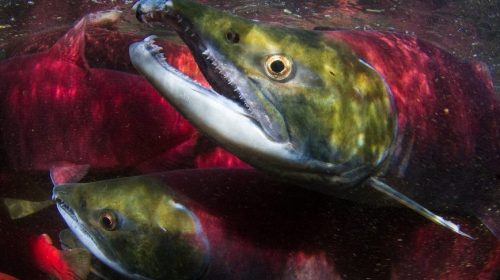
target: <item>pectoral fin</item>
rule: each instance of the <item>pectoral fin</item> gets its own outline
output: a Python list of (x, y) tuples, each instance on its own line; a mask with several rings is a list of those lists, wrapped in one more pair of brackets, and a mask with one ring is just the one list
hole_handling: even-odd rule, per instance
[(475, 239), (473, 237), (461, 231), (459, 225), (447, 220), (440, 216), (432, 212), (420, 204), (404, 195), (378, 179), (373, 177), (368, 180), (371, 187), (378, 191), (383, 193), (396, 201), (401, 204), (409, 208), (433, 222), (437, 224), (447, 228), (461, 235), (471, 239)]
[(62, 257), (70, 267), (74, 279), (87, 279), (90, 272), (91, 262), (91, 256), (90, 252), (83, 248), (73, 248), (75, 249), (70, 249), (62, 251)]
[(10, 215), (11, 219), (19, 219), (40, 211), (45, 208), (54, 204), (55, 202), (51, 200), (41, 201), (32, 201), (17, 199), (8, 198), (4, 198), (3, 201)]
[(77, 248), (84, 248), (83, 244), (81, 244), (81, 243), (71, 231), (70, 229), (65, 229), (60, 231), (59, 235), (59, 239), (61, 246), (62, 250), (67, 250)]

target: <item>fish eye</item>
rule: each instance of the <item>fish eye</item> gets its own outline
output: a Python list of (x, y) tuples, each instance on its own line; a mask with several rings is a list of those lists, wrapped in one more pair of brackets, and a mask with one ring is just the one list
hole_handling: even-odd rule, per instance
[(233, 31), (228, 31), (225, 35), (226, 39), (230, 42), (235, 44), (239, 42), (240, 38), (239, 39), (239, 34)]
[(112, 231), (116, 229), (117, 225), (117, 220), (116, 216), (112, 211), (108, 210), (104, 210), (100, 215), (99, 220), (100, 225), (106, 230), (108, 231)]
[(280, 54), (270, 55), (270, 56), (266, 57), (265, 62), (265, 72), (268, 77), (277, 81), (281, 81), (289, 77), (292, 71), (293, 64), (291, 60), (285, 56)]

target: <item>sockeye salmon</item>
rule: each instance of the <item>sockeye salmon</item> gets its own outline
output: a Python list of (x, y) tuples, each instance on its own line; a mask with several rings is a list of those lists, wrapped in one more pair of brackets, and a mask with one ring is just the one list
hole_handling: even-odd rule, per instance
[[(416, 220), (410, 211), (395, 211), (389, 208), (376, 209), (369, 206), (343, 200), (277, 180), (253, 169), (195, 169), (102, 180), (90, 179), (83, 183), (69, 183), (79, 179), (86, 169), (81, 166), (60, 165), (52, 169), (53, 193), (61, 211), (79, 241), (66, 229), (58, 234), (64, 251), (59, 251), (46, 235), (39, 236), (32, 250), (38, 267), (44, 271), (62, 279), (94, 279), (96, 275), (104, 279), (166, 279), (202, 279), (206, 280), (243, 279), (317, 280), (322, 279), (363, 279), (367, 278), (388, 279), (497, 279), (500, 243), (484, 229), (466, 227), (478, 240), (472, 240), (453, 235), (426, 221)], [(50, 210), (6, 227), (19, 239), (20, 228), (29, 233), (44, 231), (53, 236), (64, 227), (57, 212)], [(206, 263), (192, 262), (191, 256), (199, 256), (200, 248), (196, 240), (207, 239)], [(2, 271), (23, 279), (39, 279), (4, 267)], [(25, 248), (26, 242), (16, 247), (14, 242), (4, 242), (11, 252), (18, 248)], [(16, 203), (12, 200), (4, 200), (11, 211)], [(199, 225), (198, 234), (192, 235), (192, 224)], [(182, 254), (177, 250), (181, 244), (187, 245), (182, 251), (193, 254)], [(20, 183), (25, 184), (27, 178), (19, 178)], [(87, 249), (95, 255), (89, 263), (90, 255)], [(38, 176), (36, 182), (46, 179)], [(17, 186), (13, 181), (7, 186)], [(38, 211), (28, 207), (28, 211)]]
[(172, 26), (188, 46), (213, 90), (201, 86), (165, 62), (161, 48), (155, 45), (153, 36), (131, 45), (130, 52), (132, 63), (174, 107), (178, 110), (195, 126), (242, 159), (256, 167), (302, 183), (306, 187), (348, 199), (378, 204), (395, 202), (410, 208), (429, 219), (467, 237), (457, 225), (431, 211), (456, 211), (475, 214), (497, 237), (499, 233), (500, 211), (498, 206), (500, 189), (500, 104), (485, 66), (480, 63), (471, 64), (460, 61), (441, 49), (418, 39), (395, 33), (359, 31), (320, 32), (271, 25), (242, 18), (187, 0), (143, 0), (135, 4), (137, 18), (142, 21), (160, 21)]
[[(133, 168), (145, 172), (164, 171), (168, 169), (239, 166), (241, 161), (217, 147), (204, 136), (199, 135), (193, 127), (170, 105), (163, 99), (145, 79), (136, 73), (128, 58), (128, 43), (139, 40), (139, 35), (115, 31), (123, 13), (115, 9), (87, 14), (79, 20), (47, 50), (27, 55), (27, 50), (42, 46), (37, 44), (24, 47), (12, 43), (19, 52), (0, 62), (0, 170), (33, 170), (47, 172), (54, 162), (66, 161), (88, 164), (93, 168), (114, 169)], [(170, 63), (179, 67), (201, 83), (207, 84), (187, 48), (177, 43), (161, 44), (166, 49), (172, 50), (167, 58)], [(44, 37), (52, 37), (49, 31)]]

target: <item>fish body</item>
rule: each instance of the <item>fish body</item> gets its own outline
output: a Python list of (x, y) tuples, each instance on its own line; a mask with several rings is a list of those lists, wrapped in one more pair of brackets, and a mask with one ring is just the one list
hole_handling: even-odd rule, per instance
[[(231, 170), (183, 171), (155, 174), (84, 183), (71, 183), (54, 186), (53, 198), (61, 215), (80, 242), (101, 262), (129, 279), (233, 279), (237, 277), (243, 279), (265, 278), (270, 279), (285, 279), (291, 273), (319, 275), (323, 279), (334, 277), (336, 273), (323, 252), (312, 254), (297, 252), (285, 248), (286, 240), (274, 245), (267, 244), (266, 238), (274, 239), (274, 234), (261, 232), (237, 232), (244, 229), (242, 218), (251, 213), (263, 213), (275, 208), (275, 204), (266, 202), (280, 195), (279, 187), (264, 192), (271, 195), (263, 201), (258, 194), (250, 191), (260, 184), (280, 185), (272, 180), (260, 180), (262, 175), (250, 169)], [(288, 223), (286, 219), (279, 219), (287, 210), (283, 208), (276, 213), (269, 214), (263, 223), (268, 226), (274, 223)], [(234, 206), (224, 205), (225, 199), (234, 198), (237, 192), (242, 196)], [(246, 186), (239, 187), (227, 179), (253, 181)], [(264, 202), (260, 209), (254, 209), (257, 201)], [(310, 268), (299, 263), (301, 259), (310, 263)], [(297, 279), (314, 279), (308, 276)], [(319, 270), (313, 273), (312, 268)]]
[(205, 272), (207, 265), (209, 249), (205, 234), (193, 213), (184, 206), (175, 201), (163, 186), (149, 177), (138, 177), (83, 184), (68, 184), (56, 186), (53, 192), (53, 196), (57, 203), (57, 207), (61, 215), (76, 236), (94, 256), (110, 267), (129, 278), (138, 279), (195, 279)]
[(432, 208), (458, 210), (462, 207), (477, 209), (479, 201), (493, 207), (492, 211), (498, 211), (500, 162), (500, 96), (494, 92), (491, 78), (486, 65), (480, 62), (470, 62), (461, 61), (447, 52), (429, 43), (410, 37), (394, 33), (350, 31), (352, 32), (329, 32), (325, 35), (335, 40), (339, 40), (351, 46), (358, 56), (379, 71), (389, 85), (397, 111), (398, 131), (394, 148), (387, 166), (379, 176), (405, 193), (419, 201), (425, 201)]
[[(86, 179), (87, 183), (62, 183), (70, 179), (76, 180), (79, 176), (67, 176), (70, 172), (52, 173), (56, 185), (77, 187), (66, 194), (71, 197), (78, 193), (88, 195), (90, 200), (101, 198), (102, 209), (119, 210), (123, 202), (132, 200), (133, 186), (144, 188), (152, 187), (141, 199), (129, 204), (136, 215), (144, 215), (156, 206), (149, 201), (167, 197), (173, 198), (176, 203), (185, 207), (176, 221), (182, 221), (185, 213), (191, 213), (198, 222), (209, 244), (208, 268), (200, 279), (299, 279), (303, 280), (330, 279), (363, 279), (367, 277), (386, 279), (407, 279), (409, 275), (417, 279), (438, 278), (463, 279), (497, 279), (499, 244), (484, 228), (467, 228), (478, 240), (465, 239), (424, 220), (416, 219), (412, 212), (372, 207), (335, 198), (281, 181), (252, 169), (212, 169), (182, 170), (109, 180)], [(8, 250), (6, 255), (1, 255), (0, 269), (22, 279), (37, 279), (42, 276), (33, 276), (27, 263), (34, 257), (35, 265), (48, 273), (59, 275), (66, 268), (73, 272), (88, 273), (88, 258), (70, 262), (68, 256), (81, 246), (65, 237), (64, 230), (59, 236), (64, 250), (60, 252), (44, 238), (38, 238), (40, 246), (30, 248), (33, 254), (19, 257), (19, 251), (26, 248), (26, 240), (20, 237), (21, 232), (32, 235), (34, 231), (42, 231), (54, 236), (66, 226), (57, 211), (45, 211), (22, 221), (12, 221), (4, 213), (0, 240)], [(128, 231), (122, 227), (116, 227), (113, 232), (130, 238), (129, 248), (113, 247), (108, 258), (117, 264), (123, 251), (133, 252), (133, 242), (138, 234), (152, 231)], [(124, 279), (125, 275), (115, 271), (103, 262), (97, 264), (94, 257), (91, 263), (89, 278), (102, 274), (109, 279)], [(75, 213), (89, 213), (91, 205), (83, 200), (74, 209)], [(101, 224), (88, 224), (82, 220), (80, 227), (89, 226), (96, 237)], [(174, 219), (162, 227), (174, 231), (178, 224)], [(96, 247), (103, 243), (110, 249), (110, 239), (96, 239)], [(129, 218), (129, 225), (146, 226), (139, 221)], [(120, 187), (124, 190), (118, 195), (107, 196)], [(145, 227), (155, 228), (159, 224), (152, 222)], [(151, 261), (148, 258), (131, 262), (140, 263)], [(157, 221), (157, 215), (149, 214), (152, 221)], [(126, 261), (130, 262), (135, 254), (131, 253)], [(37, 183), (47, 179), (37, 176)], [(87, 187), (94, 192), (82, 192)], [(185, 279), (186, 275), (178, 275), (178, 279)], [(81, 205), (88, 205), (86, 210), (81, 209)], [(50, 253), (54, 258), (44, 259)], [(11, 183), (12, 189), (19, 185)], [(171, 263), (164, 266), (169, 270)], [(178, 263), (183, 261), (179, 255)]]
[(472, 65), (462, 62), (437, 47), (414, 38), (392, 33), (351, 31), (319, 32), (274, 26), (245, 19), (189, 1), (144, 0), (136, 3), (137, 18), (146, 21), (162, 21), (172, 25), (189, 47), (213, 90), (208, 89), (189, 80), (162, 59), (162, 52), (151, 37), (130, 47), (132, 63), (189, 121), (248, 163), (283, 177), (301, 182), (306, 187), (352, 200), (380, 204), (395, 202), (405, 205), (431, 220), (464, 235), (455, 224), (445, 220), (426, 208), (473, 212), (497, 235), (499, 222), (500, 125), (499, 101), (487, 72), (479, 63)]
[[(111, 170), (134, 168), (149, 172), (175, 168), (239, 165), (239, 160), (200, 136), (188, 122), (157, 94), (147, 81), (136, 73), (129, 61), (127, 43), (139, 39), (136, 35), (110, 30), (120, 19), (121, 13), (116, 10), (88, 14), (79, 20), (50, 47), (43, 45), (42, 51), (30, 53), (38, 45), (23, 49), (16, 44), (17, 50), (27, 50), (0, 61), (0, 117), (1, 137), (0, 160), (3, 170), (48, 171), (54, 162), (66, 161), (88, 164), (93, 168)], [(206, 84), (187, 48), (167, 42), (164, 47), (172, 50), (169, 60), (172, 64), (180, 67), (201, 83)], [(50, 37), (50, 32), (44, 36)]]

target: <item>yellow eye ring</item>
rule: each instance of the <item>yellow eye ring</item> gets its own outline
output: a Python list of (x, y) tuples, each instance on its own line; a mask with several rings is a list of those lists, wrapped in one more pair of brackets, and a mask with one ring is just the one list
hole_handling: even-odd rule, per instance
[(104, 210), (100, 215), (99, 220), (100, 225), (106, 230), (108, 231), (112, 231), (116, 229), (117, 225), (117, 219), (114, 213), (108, 210)]
[(268, 77), (272, 79), (277, 81), (281, 81), (289, 77), (292, 72), (293, 67), (293, 63), (291, 59), (290, 59), (284, 55), (278, 54), (273, 54), (275, 55), (270, 55), (265, 58), (265, 72)]

